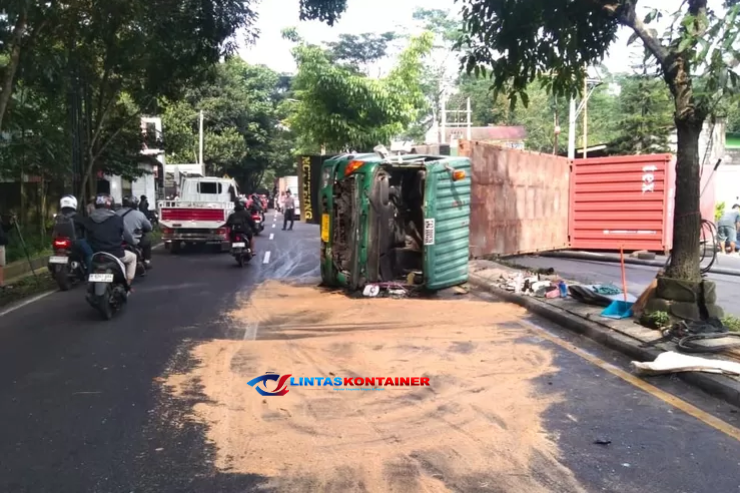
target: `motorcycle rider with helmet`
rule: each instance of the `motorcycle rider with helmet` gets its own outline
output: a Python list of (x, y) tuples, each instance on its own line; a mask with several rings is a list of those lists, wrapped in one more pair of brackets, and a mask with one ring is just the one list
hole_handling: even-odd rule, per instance
[(255, 254), (254, 241), (254, 233), (256, 229), (256, 226), (251, 214), (246, 207), (246, 202), (243, 198), (236, 201), (234, 211), (229, 216), (227, 220), (226, 226), (230, 228), (231, 241), (233, 242), (235, 238), (235, 233), (241, 233), (246, 235), (249, 240), (250, 248), (253, 255)]
[(123, 198), (122, 203), (122, 207), (115, 213), (123, 219), (124, 225), (127, 230), (136, 241), (132, 246), (138, 246), (141, 250), (146, 268), (151, 268), (151, 255), (152, 249), (151, 238), (149, 234), (153, 229), (151, 223), (144, 213), (139, 210), (136, 205), (136, 198), (128, 196)]
[[(87, 268), (87, 272), (90, 272), (93, 250), (86, 238), (86, 222), (84, 218), (77, 214), (78, 202), (76, 198), (69, 194), (62, 197), (59, 204), (59, 216), (70, 221), (73, 227), (71, 231), (63, 231), (64, 236), (69, 236), (73, 233), (72, 249), (80, 255)], [(62, 229), (66, 229), (61, 225), (61, 221), (57, 220), (54, 230), (55, 233), (60, 233)]]
[(90, 214), (88, 224), (88, 240), (94, 252), (106, 252), (120, 259), (125, 266), (128, 285), (127, 289), (130, 291), (136, 272), (137, 257), (133, 252), (125, 250), (123, 246), (123, 241), (135, 245), (135, 240), (124, 225), (124, 220), (112, 210), (113, 200), (109, 194), (99, 194), (95, 200), (95, 210)]

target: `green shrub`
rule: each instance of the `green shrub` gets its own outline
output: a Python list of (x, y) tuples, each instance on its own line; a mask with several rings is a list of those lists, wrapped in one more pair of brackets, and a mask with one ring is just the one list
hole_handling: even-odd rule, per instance
[(670, 324), (670, 317), (668, 313), (664, 311), (655, 311), (657, 312), (647, 313), (648, 312), (643, 313), (640, 319), (641, 325), (651, 328), (658, 329), (662, 329), (668, 327)]
[(732, 332), (740, 332), (740, 318), (732, 315), (727, 315), (721, 319), (724, 326), (728, 328)]

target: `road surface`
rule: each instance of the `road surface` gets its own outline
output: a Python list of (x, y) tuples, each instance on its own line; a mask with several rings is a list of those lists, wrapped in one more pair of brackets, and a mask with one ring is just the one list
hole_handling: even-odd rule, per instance
[[(611, 283), (621, 287), (622, 281), (620, 264), (585, 260), (577, 260), (553, 257), (523, 256), (508, 259), (518, 265), (531, 268), (554, 268), (557, 274), (565, 278), (583, 283)], [(728, 313), (740, 317), (740, 305), (737, 301), (740, 297), (740, 277), (728, 275), (709, 273), (708, 279), (715, 282), (717, 289), (718, 303)], [(659, 268), (632, 264), (625, 265), (628, 288), (629, 293), (639, 296), (655, 277)], [(735, 259), (723, 256), (722, 261), (726, 263)]]
[[(628, 361), (531, 317), (520, 308), (476, 293), (463, 296), (447, 293), (428, 299), (357, 299), (318, 288), (318, 229), (298, 222), (292, 232), (269, 227), (258, 240), (259, 257), (241, 271), (228, 254), (186, 253), (176, 256), (157, 251), (151, 276), (139, 284), (125, 312), (106, 323), (86, 304), (81, 290), (55, 294), (0, 317), (0, 492), (159, 492), (527, 492), (737, 492), (740, 483), (737, 411), (670, 378), (652, 379), (648, 385), (621, 371)], [(300, 378), (427, 378), (430, 386), (391, 386), (376, 390), (340, 390), (332, 386), (291, 386), (284, 396), (262, 396), (247, 382), (268, 372)]]

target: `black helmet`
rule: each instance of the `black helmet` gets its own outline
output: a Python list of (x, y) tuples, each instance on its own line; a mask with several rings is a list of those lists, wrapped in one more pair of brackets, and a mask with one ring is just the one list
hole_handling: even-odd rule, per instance
[(132, 196), (124, 196), (122, 200), (122, 207), (129, 208), (134, 208), (136, 205), (136, 198)]
[(246, 206), (246, 203), (244, 199), (242, 198), (240, 198), (236, 201), (235, 206), (235, 210), (237, 211), (241, 211), (245, 210)]
[(98, 194), (95, 199), (95, 205), (96, 209), (104, 208), (109, 209), (113, 206), (113, 201), (112, 197), (108, 194)]

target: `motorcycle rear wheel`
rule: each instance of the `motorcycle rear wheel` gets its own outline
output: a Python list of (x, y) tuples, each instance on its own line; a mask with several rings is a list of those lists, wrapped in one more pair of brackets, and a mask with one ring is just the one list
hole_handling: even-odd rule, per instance
[(66, 267), (58, 267), (54, 274), (54, 278), (58, 285), (61, 291), (67, 291), (71, 289), (71, 281), (68, 273)]
[(110, 292), (108, 289), (105, 294), (98, 299), (98, 308), (105, 321), (108, 321), (112, 319), (114, 310), (110, 300)]

